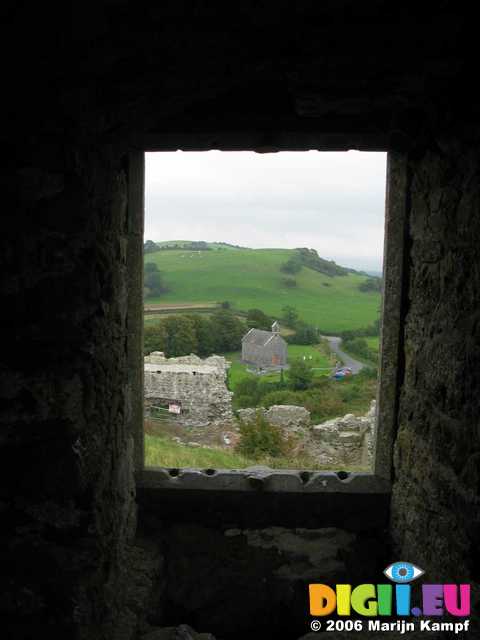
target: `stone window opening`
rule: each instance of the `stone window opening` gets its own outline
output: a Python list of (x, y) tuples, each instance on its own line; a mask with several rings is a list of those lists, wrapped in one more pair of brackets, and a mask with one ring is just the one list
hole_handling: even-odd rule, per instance
[[(137, 475), (141, 487), (168, 490), (231, 492), (259, 491), (266, 495), (271, 492), (313, 494), (345, 493), (383, 495), (389, 492), (391, 477), (392, 444), (397, 407), (397, 391), (402, 373), (402, 364), (399, 360), (401, 336), (401, 301), (403, 293), (402, 280), (404, 273), (404, 247), (406, 166), (404, 153), (389, 152), (387, 158), (384, 265), (384, 291), (382, 306), (381, 354), (377, 400), (377, 430), (375, 442), (373, 471), (369, 473), (350, 472), (345, 470), (331, 471), (256, 469), (172, 469), (144, 467), (143, 419), (143, 409), (137, 401), (136, 421), (134, 426)], [(137, 214), (137, 222), (143, 230), (144, 182), (144, 158), (142, 153), (133, 154), (133, 174), (137, 181), (133, 181), (131, 205)], [(139, 268), (143, 266), (143, 246), (138, 243), (136, 256)], [(136, 325), (141, 334), (143, 326), (143, 317)], [(137, 353), (137, 364), (142, 351), (141, 347)], [(142, 379), (143, 372), (138, 371), (138, 378)], [(137, 346), (143, 342), (137, 337)]]

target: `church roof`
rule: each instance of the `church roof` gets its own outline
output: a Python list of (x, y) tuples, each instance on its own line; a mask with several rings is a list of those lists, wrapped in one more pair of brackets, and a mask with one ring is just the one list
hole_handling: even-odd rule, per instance
[(274, 338), (280, 338), (283, 342), (283, 338), (280, 337), (278, 333), (276, 333), (269, 331), (251, 328), (245, 335), (242, 339), (242, 342), (246, 342), (258, 346), (264, 346)]

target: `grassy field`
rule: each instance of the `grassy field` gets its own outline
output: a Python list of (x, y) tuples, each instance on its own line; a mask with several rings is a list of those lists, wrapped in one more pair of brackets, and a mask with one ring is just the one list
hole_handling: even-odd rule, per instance
[[(316, 376), (328, 375), (329, 371), (324, 370), (332, 368), (332, 359), (328, 357), (324, 351), (314, 346), (292, 345), (288, 345), (288, 361), (290, 362), (295, 359), (306, 357), (306, 360), (311, 367), (315, 369), (314, 374)], [(241, 352), (230, 352), (221, 354), (232, 363), (229, 372), (229, 384), (231, 389), (235, 391), (235, 387), (239, 380), (248, 377), (258, 377), (253, 374), (248, 372), (245, 365), (240, 361), (241, 357)], [(276, 372), (260, 376), (262, 380), (277, 381), (280, 379), (280, 373)], [(285, 372), (284, 376), (288, 377), (288, 372)]]
[(212, 310), (219, 307), (208, 308), (188, 307), (189, 308), (176, 309), (172, 310), (166, 309), (160, 313), (148, 313), (147, 310), (144, 314), (144, 325), (146, 326), (154, 324), (167, 317), (174, 315), (174, 316), (183, 315), (189, 315), (193, 314), (208, 317), (212, 314)]
[(351, 465), (329, 465), (316, 463), (310, 457), (280, 458), (268, 457), (254, 460), (246, 458), (234, 452), (215, 448), (192, 447), (181, 445), (165, 437), (145, 434), (145, 467), (185, 468), (208, 469), (241, 469), (256, 465), (263, 465), (275, 469), (287, 469), (336, 470), (340, 468), (352, 471), (366, 471), (363, 467)]
[(302, 320), (314, 325), (322, 331), (330, 333), (363, 327), (370, 324), (377, 318), (381, 295), (375, 292), (363, 293), (358, 289), (358, 284), (365, 280), (365, 276), (350, 274), (346, 276), (329, 277), (305, 267), (294, 276), (298, 286), (291, 288), (282, 284), (286, 276), (280, 270), (280, 266), (292, 256), (294, 250), (282, 249), (225, 249), (207, 251), (170, 250), (150, 253), (145, 256), (145, 262), (154, 262), (162, 272), (170, 291), (157, 298), (149, 298), (145, 304), (166, 303), (178, 304), (219, 302), (227, 300), (233, 303), (236, 308), (245, 311), (251, 308), (260, 308), (266, 313), (280, 318), (284, 305), (290, 305), (296, 308)]
[(190, 447), (178, 444), (167, 437), (157, 436), (145, 434), (145, 466), (149, 467), (154, 466), (168, 467), (223, 468), (231, 469), (238, 468), (244, 468), (255, 463), (233, 452), (214, 448)]

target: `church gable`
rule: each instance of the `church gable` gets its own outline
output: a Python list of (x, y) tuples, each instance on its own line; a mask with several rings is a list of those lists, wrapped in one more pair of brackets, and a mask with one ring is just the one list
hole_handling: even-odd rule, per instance
[(268, 331), (256, 329), (252, 329), (242, 338), (242, 361), (258, 369), (276, 369), (285, 367), (287, 364), (287, 342), (279, 335), (279, 326), (277, 322), (272, 327), (273, 331)]

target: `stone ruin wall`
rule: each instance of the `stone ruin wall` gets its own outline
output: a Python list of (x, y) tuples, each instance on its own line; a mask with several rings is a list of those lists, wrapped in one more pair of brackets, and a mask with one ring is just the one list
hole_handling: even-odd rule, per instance
[(332, 419), (316, 425), (310, 426), (310, 412), (304, 407), (292, 405), (273, 405), (269, 409), (261, 408), (257, 409), (251, 408), (238, 410), (239, 419), (245, 422), (249, 422), (255, 419), (258, 410), (269, 423), (283, 430), (285, 434), (294, 433), (303, 439), (303, 446), (314, 457), (317, 462), (329, 465), (355, 465), (371, 467), (373, 459), (376, 425), (376, 401), (372, 400), (369, 410), (364, 416), (357, 416), (350, 414)]
[(317, 456), (318, 461), (328, 464), (337, 464), (356, 465), (368, 467), (372, 467), (374, 450), (377, 418), (376, 411), (376, 401), (373, 400), (367, 413), (363, 416), (357, 416), (350, 414), (329, 420), (323, 423), (313, 426), (313, 440), (321, 446)]
[(194, 426), (206, 425), (215, 422), (231, 422), (233, 418), (231, 399), (233, 395), (226, 386), (226, 378), (228, 366), (226, 359), (220, 356), (212, 356), (203, 360), (194, 354), (176, 358), (167, 358), (160, 352), (154, 352), (145, 358), (144, 385), (144, 395), (146, 411), (157, 401), (178, 401), (183, 409), (179, 419), (182, 423)]

